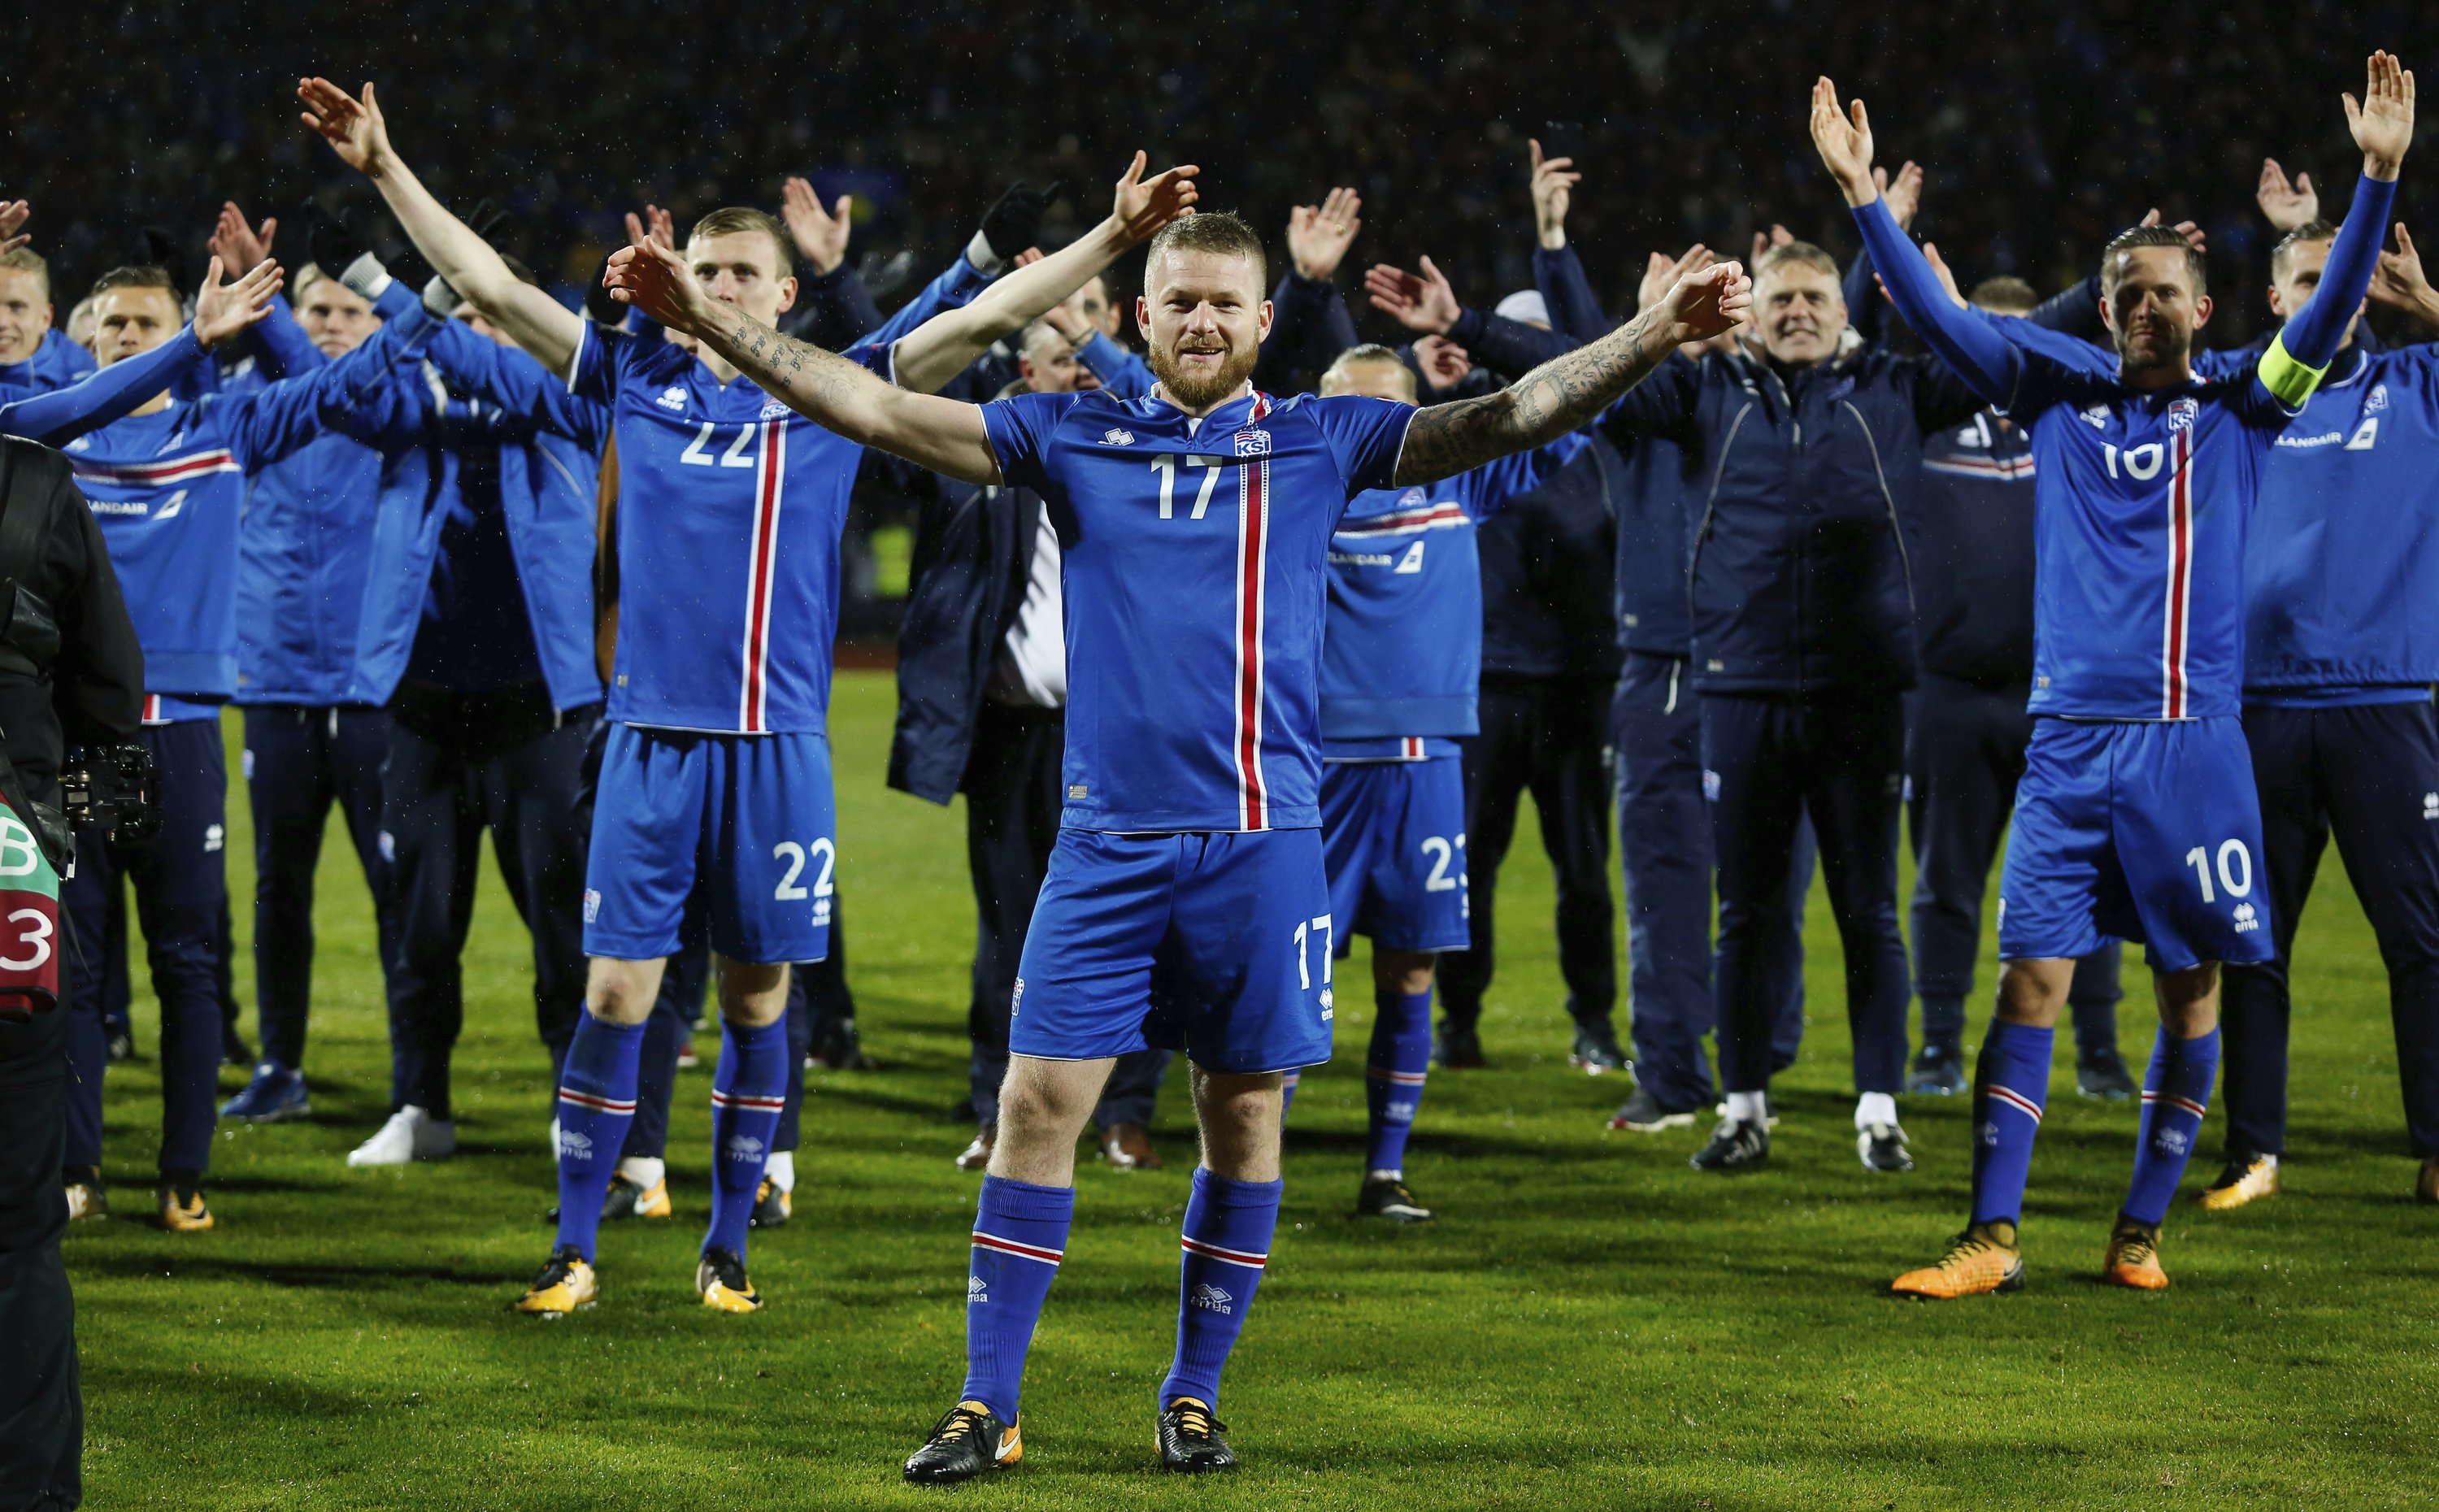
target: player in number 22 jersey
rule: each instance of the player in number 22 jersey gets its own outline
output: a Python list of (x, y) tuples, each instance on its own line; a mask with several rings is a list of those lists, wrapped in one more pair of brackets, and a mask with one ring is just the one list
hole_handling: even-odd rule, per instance
[(2031, 1151), (2048, 1087), (2052, 1030), (2078, 957), (2111, 936), (2147, 942), (2163, 1023), (2146, 1081), (2133, 1178), (2103, 1258), (2103, 1280), (2142, 1289), (2165, 1288), (2158, 1231), (2198, 1135), (2218, 1060), (2218, 963), (2270, 959), (2267, 897), (2254, 891), (2261, 824), (2240, 712), (2245, 531), (2272, 444), (2319, 384), (2368, 287), (2412, 122), (2412, 79), (2384, 52), (2370, 59), (2364, 104), (2347, 103), (2365, 169), (2315, 294), (2252, 368), (2205, 382), (2192, 372), (2192, 332), (2210, 313), (2200, 257), (2173, 231), (2140, 227), (2112, 240), (2102, 259), (2103, 312), (2117, 347), (2114, 364), (1951, 301), (1879, 200), (1871, 177), (1872, 136), (1860, 101), (1846, 114), (1825, 78), (1813, 92), (1812, 132), (1901, 313), (1975, 390), (2030, 429), (2038, 463), (2034, 732), (2001, 881), (2001, 1004), (1977, 1073), (1972, 1218), (1940, 1263), (1897, 1278), (1899, 1293), (1946, 1298), (2022, 1285), (2017, 1233)]
[(1273, 400), (1247, 383), (1269, 319), (1260, 238), (1233, 214), (1176, 221), (1152, 242), (1138, 313), (1160, 385), (1132, 402), (1105, 394), (1027, 395), (977, 407), (889, 388), (851, 364), (753, 326), (703, 298), (665, 249), (641, 243), (612, 258), (611, 287), (832, 429), (977, 484), (1021, 484), (1041, 493), (1061, 540), (1069, 694), (1062, 827), (1022, 957), (1000, 1130), (970, 1239), (966, 1389), (905, 1467), (910, 1481), (949, 1483), (1016, 1464), (1022, 1364), (1070, 1228), (1075, 1143), (1116, 1055), (1151, 1044), (1184, 1048), (1192, 1058), (1204, 1156), (1184, 1215), (1176, 1357), (1154, 1404), (1162, 1464), (1179, 1471), (1223, 1470), (1236, 1463), (1215, 1416), (1220, 1374), (1262, 1275), (1278, 1210), (1280, 1074), (1328, 1056), (1333, 925), (1322, 859), (1320, 687), (1330, 538), (1355, 493), (1442, 478), (1574, 432), (1681, 344), (1736, 325), (1750, 288), (1733, 263), (1687, 277), (1648, 315), (1530, 374), (1508, 392), (1428, 410), (1356, 396)]

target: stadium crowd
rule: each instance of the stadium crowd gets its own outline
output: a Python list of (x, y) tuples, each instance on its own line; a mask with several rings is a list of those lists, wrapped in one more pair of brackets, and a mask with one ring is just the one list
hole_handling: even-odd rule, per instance
[[(2392, 208), (2413, 84), (2385, 54), (2307, 154), (2256, 131), (2258, 91), (2328, 92), (2301, 13), (2110, 100), (2054, 87), (2114, 45), (2098, 15), (2067, 9), (2038, 38), (1954, 18), (1909, 34), (1938, 88), (1863, 90), (1903, 119), (1878, 157), (1861, 108), (1816, 75), (1900, 76), (1880, 23), (1792, 11), (1767, 48), (1716, 31), (1574, 18), (1515, 46), (1495, 9), (1348, 11), (1333, 50), (1158, 74), (1148, 116), (1043, 108), (1152, 53), (1154, 17), (1081, 27), (1052, 8), (919, 11), (901, 28), (860, 28), (828, 11), (744, 22), (743, 53), (827, 62), (715, 82), (689, 50), (426, 53), (415, 39), (379, 60), (380, 94), (331, 85), (307, 35), (294, 90), (229, 93), (220, 36), (185, 10), (71, 22), (114, 47), (153, 47), (114, 116), (80, 138), (13, 96), (23, 175), (0, 208), (0, 429), (60, 448), (126, 591), (147, 660), (141, 730), (162, 832), (143, 845), (80, 829), (52, 926), (76, 951), (46, 969), (70, 1022), (62, 1189), (69, 1221), (109, 1205), (98, 1091), (116, 1049), (127, 909), (141, 917), (163, 1008), (159, 1221), (190, 1233), (222, 1221), (204, 1199), (220, 1118), (277, 1123), (308, 1107), (312, 886), (322, 829), (336, 806), (379, 917), (391, 1019), (391, 1116), (349, 1157), (359, 1166), (452, 1155), (451, 1056), (480, 837), (489, 829), (533, 944), (534, 1007), (557, 1090), (558, 1237), (517, 1307), (543, 1318), (599, 1300), (603, 1221), (666, 1218), (673, 1075), (716, 1000), (711, 1231), (694, 1281), (704, 1304), (739, 1314), (761, 1302), (745, 1236), (792, 1215), (807, 1058), (858, 1058), (823, 729), (855, 507), (876, 493), (917, 521), (890, 784), (965, 810), (978, 925), (963, 1168), (981, 1172), (962, 1397), (906, 1466), (930, 1482), (1015, 1462), (1017, 1382), (1065, 1243), (1078, 1139), (1115, 1166), (1161, 1164), (1147, 1130), (1178, 1051), (1202, 1144), (1185, 1219), (1178, 1356), (1157, 1406), (1163, 1460), (1184, 1471), (1234, 1463), (1214, 1413), (1222, 1365), (1266, 1260), (1298, 1069), (1326, 1059), (1347, 934), (1372, 940), (1365, 1216), (1427, 1222), (1405, 1174), (1431, 1068), (1477, 1065), (1496, 881), (1531, 792), (1558, 881), (1575, 1065), (1632, 1075), (1612, 1127), (1644, 1133), (1717, 1119), (1693, 1165), (1731, 1172), (1770, 1159), (1770, 1078), (1802, 1053), (1801, 898), (1821, 873), (1845, 954), (1862, 1165), (1914, 1168), (1897, 1099), (1976, 1099), (1975, 1205), (1966, 1231), (1897, 1289), (1957, 1297), (2023, 1284), (2016, 1234), (2054, 1024), (2071, 1012), (2079, 1090), (2142, 1113), (2133, 1179), (2104, 1273), (2165, 1287), (2157, 1237), (2226, 1058), (2225, 1165), (2200, 1201), (2221, 1209), (2276, 1195), (2285, 1140), (2286, 956), (2322, 848), (2334, 839), (2371, 912), (2391, 979), (2419, 1194), (2439, 1202), (2439, 665), (2428, 665), (2438, 296)], [(226, 885), (221, 706), (241, 708), (254, 818), (258, 1058), (239, 1040)], [(2163, 1032), (2145, 1074), (2116, 1044), (2118, 940), (2150, 946)], [(1967, 1063), (1984, 893), (2010, 810), (2000, 1007)], [(1572, 97), (1551, 69), (1593, 50), (1619, 60), (1635, 109), (1540, 119), (1515, 102)], [(511, 11), (519, 28), (629, 30), (600, 8)], [(2333, 592), (2329, 540), (2377, 541), (2381, 565)], [(417, 13), (415, 25), (502, 36), (500, 11)], [(1210, 147), (1215, 162), (1162, 169), (1137, 140)], [(1610, 939), (1619, 865), (1630, 926), (1626, 992)], [(1912, 951), (1901, 929), (1897, 845), (1917, 863)], [(219, 1105), (217, 1073), (233, 1052), (251, 1084)], [(1791, 102), (1812, 92), (1811, 148), (1794, 140)]]

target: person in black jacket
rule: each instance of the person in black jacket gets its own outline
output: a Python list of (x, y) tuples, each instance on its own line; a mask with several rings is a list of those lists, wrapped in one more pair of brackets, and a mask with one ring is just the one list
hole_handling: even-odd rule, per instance
[[(0, 747), (14, 778), (4, 785), (33, 812), (0, 821), (0, 878), (34, 870), (27, 827), (43, 836), (43, 857), (56, 872), (68, 862), (60, 773), (68, 749), (121, 744), (136, 739), (143, 700), (143, 656), (98, 526), (62, 455), (31, 442), (0, 437)], [(81, 1410), (69, 1283), (59, 1245), (70, 1214), (61, 1193), (65, 1151), (66, 1011), (18, 993), (0, 996), (0, 1507), (74, 1506), (80, 1498)], [(5, 953), (18, 962), (57, 952), (55, 916), (27, 927), (13, 911)]]
[(1897, 918), (1897, 852), (1904, 775), (1904, 694), (1916, 681), (1912, 563), (1924, 432), (1962, 422), (1982, 405), (1942, 365), (1846, 344), (1848, 315), (1835, 259), (1816, 246), (1792, 241), (1768, 251), (1754, 269), (1758, 330), (1735, 350), (1672, 360), (1618, 405), (1609, 423), (1618, 436), (1661, 436), (1682, 446), (1703, 483), (1692, 524), (1689, 590), (1695, 689), (1701, 693), (1702, 758), (1718, 868), (1719, 927), (1715, 976), (1728, 1110), (1693, 1163), (1710, 1171), (1747, 1167), (1768, 1159), (1767, 1104), (1771, 1032), (1784, 995), (1777, 964), (1790, 904), (1787, 881), (1802, 818), (1810, 816), (1844, 951), (1856, 1089), (1859, 1156), (1869, 1170), (1901, 1172), (1913, 1166), (1896, 1108), (1906, 1062), (1907, 958)]
[[(969, 862), (978, 920), (969, 1023), (971, 1044), (970, 1094), (978, 1131), (956, 1162), (960, 1169), (981, 1170), (993, 1149), (1020, 952), (1059, 827), (1066, 685), (1059, 542), (1038, 495), (1022, 489), (946, 483), (922, 516), (899, 640), (899, 704), (887, 780), (890, 786), (945, 806), (957, 792), (966, 793)], [(1148, 1049), (1118, 1058), (1095, 1116), (1103, 1155), (1115, 1169), (1162, 1167), (1147, 1128), (1169, 1054)], [(1102, 386), (1048, 321), (1022, 332), (1016, 392), (1067, 392)]]

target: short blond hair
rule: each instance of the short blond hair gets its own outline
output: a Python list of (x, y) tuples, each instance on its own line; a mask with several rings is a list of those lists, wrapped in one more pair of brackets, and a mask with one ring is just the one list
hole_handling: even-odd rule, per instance
[(750, 206), (724, 206), (711, 211), (697, 221), (688, 233), (688, 243), (704, 237), (757, 233), (769, 237), (774, 248), (777, 276), (784, 278), (792, 275), (793, 268), (793, 246), (783, 223), (776, 218), (762, 210)]
[(41, 285), (46, 301), (50, 296), (51, 283), (47, 260), (29, 247), (21, 246), (0, 256), (0, 268), (29, 273), (35, 276)]

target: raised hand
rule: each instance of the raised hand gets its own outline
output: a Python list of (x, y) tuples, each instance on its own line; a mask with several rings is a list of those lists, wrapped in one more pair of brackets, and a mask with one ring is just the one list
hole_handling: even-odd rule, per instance
[(229, 267), (253, 267), (270, 257), (278, 223), (276, 218), (267, 216), (258, 228), (250, 225), (240, 209), (232, 202), (224, 202), (207, 243), (208, 250)]
[(1095, 334), (1098, 333), (1098, 329), (1071, 304), (1063, 301), (1043, 312), (1042, 320), (1074, 348), (1079, 348)]
[(799, 253), (820, 276), (831, 273), (845, 260), (850, 237), (852, 196), (841, 194), (832, 209), (827, 209), (805, 178), (792, 176), (783, 181), (782, 218)]
[[(1638, 311), (1650, 309), (1662, 302), (1682, 276), (1711, 265), (1713, 256), (1705, 244), (1697, 242), (1674, 259), (1657, 251), (1649, 255), (1646, 271), (1638, 289), (1636, 306)], [(1767, 240), (1757, 233), (1756, 239), (1761, 250), (1767, 250)]]
[(648, 204), (641, 217), (632, 211), (625, 213), (625, 223), (632, 242), (640, 244), (648, 240), (675, 252), (673, 219), (669, 212), (661, 207)]
[(1200, 172), (1199, 166), (1189, 165), (1175, 167), (1147, 180), (1141, 177), (1148, 164), (1148, 155), (1139, 150), (1115, 189), (1112, 221), (1120, 232), (1122, 243), (1129, 246), (1146, 240), (1170, 222), (1190, 213), (1200, 192), (1192, 181)]
[(1582, 175), (1573, 169), (1572, 157), (1544, 158), (1539, 140), (1528, 138), (1531, 169), (1529, 182), (1540, 245), (1553, 252), (1565, 246), (1564, 223), (1571, 203), (1571, 191)]
[(632, 211), (629, 216), (631, 245), (611, 254), (605, 268), (605, 286), (618, 302), (641, 309), (661, 326), (688, 336), (703, 336), (720, 307), (702, 288), (672, 245), (662, 238), (658, 226), (649, 234)]
[(1783, 224), (1772, 222), (1767, 232), (1756, 230), (1753, 238), (1749, 266), (1755, 266), (1766, 253), (1775, 247), (1789, 244), (1794, 240), (1793, 234)]
[(1751, 311), (1752, 284), (1738, 262), (1714, 263), (1681, 276), (1655, 310), (1666, 338), (1678, 347), (1701, 342), (1734, 331), (1746, 322)]
[(1860, 98), (1842, 110), (1834, 82), (1825, 75), (1817, 80), (1811, 98), (1810, 132), (1818, 152), (1851, 206), (1869, 204), (1878, 193), (1871, 172), (1875, 145), (1866, 109)]
[(1371, 303), (1412, 330), (1445, 335), (1454, 325), (1462, 310), (1451, 285), (1428, 256), (1419, 258), (1420, 274), (1410, 273), (1388, 264), (1377, 264), (1365, 274), (1365, 288)]
[(2276, 159), (2265, 157), (2256, 190), (2256, 204), (2272, 226), (2283, 231), (2293, 230), (2319, 218), (2319, 200), (2307, 171), (2297, 174), (2291, 183)]
[(2368, 59), (2365, 95), (2359, 102), (2351, 93), (2342, 96), (2350, 130), (2364, 154), (2364, 174), (2378, 180), (2394, 180), (2412, 140), (2414, 121), (2414, 78), (2394, 55), (2378, 50)]
[(2421, 259), (2403, 222), (2394, 225), (2397, 251), (2382, 251), (2369, 289), (2369, 297), (2377, 302), (2421, 315), (2439, 306), (2439, 291), (2435, 291), (2425, 276)]
[(29, 203), (22, 199), (11, 202), (0, 202), (0, 256), (27, 243), (31, 238), (18, 233), (30, 216)]
[(1893, 180), (1884, 169), (1873, 169), (1874, 183), (1888, 205), (1891, 214), (1900, 228), (1909, 228), (1917, 212), (1924, 170), (1911, 159), (1901, 165)]
[(372, 83), (365, 83), (361, 98), (351, 98), (328, 80), (317, 77), (300, 80), (297, 96), (306, 108), (299, 118), (326, 139), (344, 162), (369, 176), (379, 177), (382, 165), (392, 151)]
[(1425, 334), (1414, 343), (1413, 349), (1426, 385), (1435, 393), (1444, 393), (1461, 383), (1471, 369), (1469, 354), (1465, 349), (1444, 336)]
[(1934, 243), (1925, 242), (1922, 247), (1924, 258), (1953, 303), (1960, 307), (1965, 307), (1969, 303), (1961, 292), (1957, 277), (1939, 253)]
[[(2197, 253), (2206, 252), (2205, 231), (2196, 222), (2189, 220), (2176, 222), (2173, 228), (2185, 239)], [(2145, 227), (2153, 227), (2162, 223), (2163, 213), (2155, 207), (2148, 209), (2138, 224)]]
[(280, 267), (269, 259), (260, 260), (234, 283), (223, 283), (223, 261), (216, 254), (210, 260), (205, 280), (196, 296), (193, 322), (196, 339), (205, 346), (217, 346), (266, 317), (272, 298), (279, 292), (284, 280)]
[(1352, 187), (1332, 187), (1320, 205), (1301, 205), (1292, 207), (1286, 239), (1296, 274), (1309, 280), (1326, 281), (1332, 278), (1361, 226), (1361, 197)]

